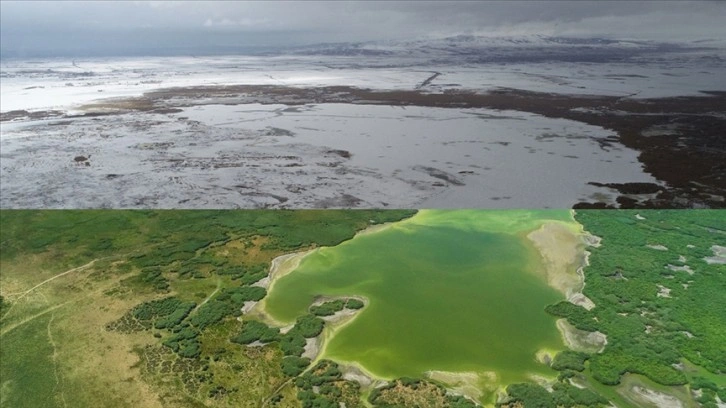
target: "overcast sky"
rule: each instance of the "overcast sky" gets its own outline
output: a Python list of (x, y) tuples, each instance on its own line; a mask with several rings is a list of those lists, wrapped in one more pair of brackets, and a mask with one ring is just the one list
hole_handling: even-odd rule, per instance
[(83, 2), (61, 1), (1, 1), (0, 6), (0, 43), (3, 55), (74, 54), (115, 54), (152, 53), (156, 50), (189, 50), (216, 47), (240, 47), (413, 38), (462, 34), (505, 35), (538, 34), (568, 36), (598, 36), (662, 40), (687, 40), (726, 37), (726, 2), (716, 1), (599, 1), (595, 2), (575, 1), (475, 1), (471, 2), (357, 1), (294, 2), (272, 1), (175, 2), (169, 1), (97, 1)]

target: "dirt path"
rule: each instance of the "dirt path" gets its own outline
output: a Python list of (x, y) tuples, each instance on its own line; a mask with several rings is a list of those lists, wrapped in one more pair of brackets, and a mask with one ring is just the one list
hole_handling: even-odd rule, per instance
[(266, 399), (262, 401), (260, 408), (263, 408), (267, 406), (274, 396), (280, 392), (283, 388), (291, 383), (294, 379), (298, 378), (299, 377), (294, 377), (289, 379), (284, 382), (273, 391)]
[(96, 262), (108, 259), (124, 257), (129, 255), (133, 252), (130, 253), (115, 255), (94, 259), (87, 264), (70, 269), (53, 276), (37, 284), (31, 288), (23, 292), (12, 293), (4, 294), (4, 296), (11, 297), (17, 295), (17, 298), (12, 299), (12, 303), (4, 315), (0, 316), (0, 320), (1, 320), (8, 316), (20, 300), (37, 289), (54, 280), (69, 274), (87, 269), (95, 264)]
[[(24, 292), (20, 293), (18, 297), (14, 300), (15, 302), (21, 299), (38, 288), (56, 279), (71, 273), (78, 271), (83, 270), (91, 266), (95, 263), (104, 258), (97, 258), (84, 265), (70, 269), (53, 276), (27, 290)], [(11, 294), (7, 294), (7, 296), (12, 296), (17, 294), (12, 292)]]
[[(109, 284), (98, 287), (97, 289), (88, 293), (87, 295), (72, 299), (50, 307), (22, 320), (3, 328), (0, 332), (0, 338), (17, 328), (34, 320), (35, 319), (45, 315), (69, 304), (77, 302), (99, 292), (107, 290), (118, 282), (131, 276), (131, 273), (117, 276), (116, 279), (111, 280)], [(94, 262), (105, 258), (103, 258), (92, 261)], [(70, 271), (67, 271), (62, 273), (65, 274)], [(51, 279), (58, 277), (57, 275)], [(73, 269), (78, 270), (78, 267)], [(5, 316), (10, 312), (8, 311)]]
[[(76, 267), (60, 273), (51, 277), (27, 290), (25, 292), (21, 292), (17, 298), (12, 301), (16, 302), (35, 290), (40, 287), (56, 279), (71, 273), (79, 271), (86, 269), (90, 267), (97, 262), (103, 260), (127, 256), (132, 253), (127, 253), (125, 254), (112, 255), (108, 256), (94, 259), (88, 263), (84, 265)], [(18, 293), (10, 293), (5, 296), (11, 296), (18, 295)]]
[(199, 308), (205, 304), (220, 290), (222, 286), (222, 282), (220, 278), (217, 281), (217, 286), (215, 290), (202, 302), (192, 311), (196, 311)]
[(0, 337), (1, 337), (10, 332), (16, 328), (30, 322), (35, 319), (53, 311), (70, 303), (75, 302), (72, 300), (51, 307), (16, 323), (9, 326), (0, 331)]
[(55, 317), (55, 313), (54, 312), (48, 322), (47, 329), (47, 333), (49, 341), (53, 349), (53, 353), (51, 357), (53, 364), (53, 369), (56, 382), (56, 386), (54, 390), (54, 394), (59, 394), (63, 407), (67, 407), (67, 403), (65, 399), (63, 388), (61, 384), (61, 380), (58, 371), (58, 348), (53, 338), (51, 330), (51, 326)]
[[(0, 321), (10, 314), (19, 301), (32, 292), (38, 288), (58, 278), (66, 275), (70, 273), (86, 269), (92, 265), (100, 259), (95, 259), (90, 262), (86, 264), (66, 271), (56, 275), (36, 285), (29, 289), (24, 292), (19, 293), (18, 297), (12, 300), (12, 303), (10, 307), (0, 318)], [(5, 295), (9, 297), (17, 294), (16, 292)], [(4, 334), (12, 329), (9, 329), (0, 333), (0, 335)], [(13, 329), (17, 324), (10, 327)], [(37, 315), (32, 318), (39, 316)]]

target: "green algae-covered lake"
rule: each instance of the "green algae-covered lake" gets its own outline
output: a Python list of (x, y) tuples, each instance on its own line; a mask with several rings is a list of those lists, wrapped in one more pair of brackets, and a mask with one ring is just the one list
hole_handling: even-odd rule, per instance
[(545, 306), (563, 299), (563, 295), (546, 284), (540, 254), (525, 235), (552, 221), (576, 225), (569, 211), (526, 211), (424, 210), (411, 218), (374, 233), (360, 235), (338, 246), (316, 250), (304, 258), (297, 269), (275, 281), (263, 303), (264, 309), (275, 320), (288, 324), (305, 312), (318, 297), (357, 296), (368, 298), (368, 305), (352, 320), (329, 335), (324, 346), (323, 357), (346, 363), (355, 363), (376, 376), (390, 378), (405, 376), (422, 377), (430, 370), (454, 372), (496, 373), (496, 384), (506, 384), (529, 379), (532, 374), (554, 376), (554, 371), (535, 360), (538, 349), (556, 350), (564, 348), (553, 318), (544, 312)]

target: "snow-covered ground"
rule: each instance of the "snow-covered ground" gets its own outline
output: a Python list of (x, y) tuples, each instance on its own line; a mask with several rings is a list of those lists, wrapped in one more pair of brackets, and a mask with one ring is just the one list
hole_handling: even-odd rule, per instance
[[(652, 177), (643, 173), (635, 151), (605, 140), (614, 133), (570, 120), (552, 119), (516, 111), (332, 104), (296, 106), (251, 104), (234, 106), (206, 105), (184, 108), (181, 113), (165, 114), (136, 113), (29, 125), (7, 123), (2, 142), (2, 194), (0, 207), (65, 208), (134, 207), (191, 208), (407, 207), (470, 208), (529, 207), (569, 207), (579, 201), (614, 202), (608, 190), (586, 184), (590, 182), (656, 182)], [(76, 156), (88, 157), (88, 161), (74, 162)]]
[[(511, 88), (542, 92), (625, 96), (644, 98), (695, 95), (704, 90), (726, 90), (726, 51), (722, 48), (684, 47), (674, 48), (631, 42), (569, 44), (561, 39), (497, 39), (458, 37), (431, 42), (349, 45), (335, 48), (317, 47), (300, 50), (294, 55), (262, 56), (147, 57), (10, 60), (0, 61), (1, 94), (0, 111), (54, 109), (68, 109), (97, 99), (133, 96), (155, 89), (204, 85), (264, 84), (302, 87), (342, 85), (375, 89), (414, 89), (434, 73), (441, 73), (423, 89), (434, 92), (450, 89), (465, 89), (485, 92), (497, 88)], [(362, 50), (387, 53), (383, 55), (345, 55)]]
[[(551, 119), (525, 112), (476, 109), (317, 104), (310, 102), (300, 106), (245, 104), (231, 106), (197, 102), (177, 113), (137, 112), (98, 117), (5, 121), (0, 124), (0, 208), (77, 208), (100, 207), (126, 208), (389, 207), (569, 207), (580, 201), (614, 202), (613, 192), (586, 183), (658, 182), (642, 171), (636, 152), (612, 141), (617, 135), (604, 129), (564, 119)], [(261, 56), (163, 57), (21, 60), (0, 60), (0, 112), (57, 110), (67, 113), (82, 112), (81, 106), (97, 100), (138, 96), (145, 92), (172, 87), (257, 84), (310, 88), (339, 85), (375, 89), (413, 90), (436, 93), (462, 89), (484, 92), (505, 88), (554, 93), (606, 95), (643, 98), (695, 95), (700, 91), (724, 90), (726, 71), (722, 49), (698, 49), (656, 53), (657, 46), (638, 43), (607, 43), (602, 61), (595, 55), (576, 61), (566, 55), (582, 51), (583, 44), (556, 44), (552, 58), (541, 58), (540, 42), (513, 42), (510, 48), (467, 38), (423, 44), (387, 44), (299, 50), (289, 55)], [(589, 53), (595, 45), (584, 44)]]

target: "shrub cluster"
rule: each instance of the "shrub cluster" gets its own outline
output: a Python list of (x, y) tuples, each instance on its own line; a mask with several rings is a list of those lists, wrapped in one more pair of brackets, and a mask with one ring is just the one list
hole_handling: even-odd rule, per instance
[(357, 401), (360, 396), (360, 384), (342, 379), (342, 374), (337, 364), (329, 360), (322, 360), (303, 375), (295, 379), (295, 384), (299, 390), (297, 397), (304, 408), (323, 407), (339, 407), (343, 403), (352, 399)]
[(462, 396), (451, 395), (447, 394), (446, 390), (443, 386), (419, 379), (404, 377), (393, 381), (383, 387), (375, 388), (369, 395), (368, 400), (375, 408), (391, 408), (405, 406), (408, 398), (411, 398), (410, 394), (419, 394), (420, 396), (416, 400), (423, 399), (427, 401), (426, 407), (459, 408), (473, 408), (477, 406), (475, 403)]
[(249, 344), (258, 341), (264, 343), (268, 343), (280, 340), (280, 330), (277, 328), (271, 328), (259, 321), (250, 320), (245, 322), (243, 325), (240, 333), (232, 338), (230, 341), (241, 344)]
[[(617, 385), (624, 373), (641, 374), (660, 384), (672, 386), (688, 383), (688, 376), (676, 367), (685, 359), (715, 374), (726, 374), (726, 354), (722, 351), (726, 340), (726, 322), (721, 311), (726, 310), (726, 292), (718, 288), (726, 287), (726, 274), (722, 273), (722, 265), (708, 263), (703, 259), (714, 255), (711, 248), (718, 241), (714, 231), (726, 231), (726, 217), (715, 211), (590, 211), (577, 211), (576, 219), (592, 234), (601, 238), (601, 246), (590, 248), (589, 266), (584, 269), (586, 284), (583, 293), (598, 306), (590, 311), (565, 301), (549, 306), (545, 310), (552, 315), (565, 318), (578, 329), (601, 332), (607, 335), (608, 344), (602, 352), (589, 357), (588, 369), (596, 380), (607, 385)], [(569, 356), (552, 367), (568, 370), (580, 369), (580, 365)], [(562, 376), (570, 375), (563, 370)]]
[(364, 307), (364, 303), (357, 299), (349, 298), (351, 299), (338, 299), (326, 302), (320, 305), (310, 307), (310, 313), (316, 316), (330, 316), (346, 308), (355, 310), (360, 309)]
[(605, 406), (609, 404), (608, 400), (588, 389), (582, 389), (574, 386), (566, 382), (559, 382), (554, 384), (552, 393), (538, 384), (530, 383), (510, 384), (506, 389), (509, 398), (504, 404), (520, 403), (525, 407), (553, 408), (562, 407), (567, 408), (583, 406), (590, 407), (596, 407)]

